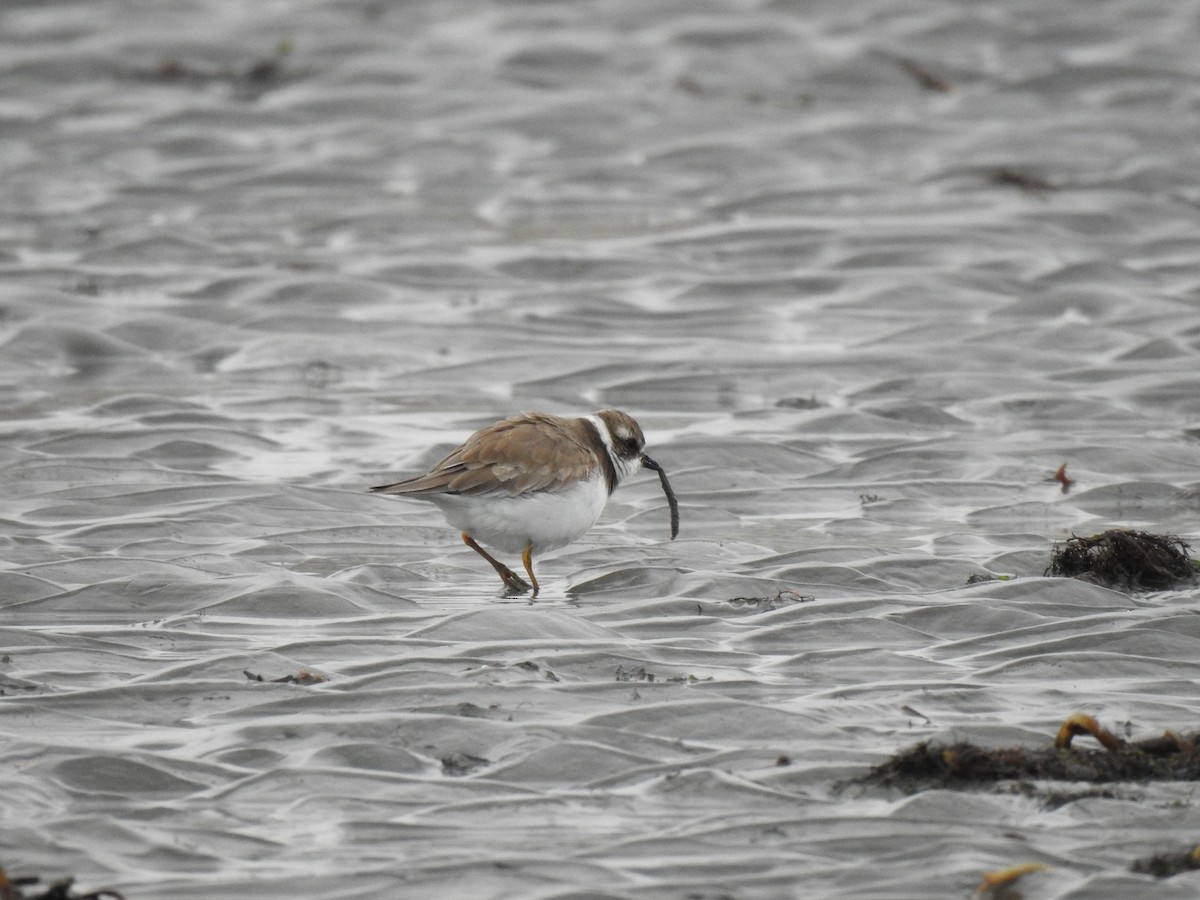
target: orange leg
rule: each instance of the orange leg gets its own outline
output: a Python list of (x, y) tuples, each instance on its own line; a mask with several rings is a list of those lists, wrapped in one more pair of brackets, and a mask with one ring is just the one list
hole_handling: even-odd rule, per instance
[(522, 561), (533, 587), (531, 599), (537, 598), (539, 590), (539, 585), (533, 571), (532, 562), (532, 543), (530, 540), (526, 545), (522, 553)]
[[(491, 564), (509, 590), (517, 592), (524, 592), (530, 590), (530, 585), (514, 573), (505, 565), (494, 558), (475, 541), (465, 530), (461, 535), (463, 542), (474, 550)], [(535, 579), (533, 591), (535, 597), (537, 588)]]

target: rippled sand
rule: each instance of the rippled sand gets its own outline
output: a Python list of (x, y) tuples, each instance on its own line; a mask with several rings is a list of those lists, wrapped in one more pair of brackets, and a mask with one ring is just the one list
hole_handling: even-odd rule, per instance
[[(1200, 536), (1200, 128), (1195, 3), (640, 3), (48, 2), (0, 8), (0, 117), (5, 211), (0, 227), (0, 866), (142, 898), (918, 898), (968, 896), (984, 871), (1040, 860), (1051, 868), (1026, 879), (1029, 897), (1195, 897), (1199, 875), (1158, 882), (1127, 872), (1133, 858), (1195, 843), (1200, 823), (1190, 784), (1127, 785), (1050, 810), (1019, 792), (884, 793), (835, 787), (908, 744), (931, 737), (1040, 747), (1067, 713), (1082, 709), (1133, 735), (1197, 727), (1200, 621), (1197, 589), (1134, 595), (1041, 576), (1054, 541), (1115, 526)], [(499, 598), (497, 580), (428, 506), (364, 494), (365, 487), (424, 467), (475, 428), (522, 408), (581, 413), (608, 404), (635, 413), (682, 501), (682, 534), (670, 543), (667, 510), (652, 474), (623, 486), (593, 533), (541, 562), (539, 602)], [(320, 684), (272, 683), (305, 671), (328, 677)], [(1050, 477), (1066, 461), (1070, 493)]]

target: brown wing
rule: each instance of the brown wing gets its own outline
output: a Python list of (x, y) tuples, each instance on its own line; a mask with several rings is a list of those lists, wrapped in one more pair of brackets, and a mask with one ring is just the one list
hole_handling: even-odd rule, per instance
[(588, 475), (597, 464), (581, 421), (537, 413), (523, 413), (479, 431), (445, 457), (428, 474), (370, 490), (387, 493), (410, 494), (446, 493), (478, 496), (491, 494), (513, 496), (535, 491), (557, 491)]

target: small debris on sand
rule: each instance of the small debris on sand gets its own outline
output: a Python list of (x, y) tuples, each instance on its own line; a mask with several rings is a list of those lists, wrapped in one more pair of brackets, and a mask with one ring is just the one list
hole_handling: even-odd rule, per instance
[(989, 176), (990, 182), (997, 185), (1017, 187), (1027, 193), (1040, 195), (1055, 190), (1054, 185), (1042, 177), (1010, 168), (1003, 167), (993, 171)]
[(984, 873), (981, 881), (976, 891), (977, 896), (989, 895), (995, 897), (1003, 896), (1002, 892), (1007, 892), (1016, 881), (1025, 875), (1045, 870), (1049, 868), (1044, 864), (1035, 862), (1011, 866), (1004, 869)]
[(790, 589), (781, 589), (773, 596), (760, 596), (756, 597), (742, 596), (729, 598), (726, 602), (736, 607), (752, 607), (756, 609), (771, 610), (787, 605), (812, 602), (816, 599), (814, 595), (806, 595)]
[[(305, 686), (323, 683), (330, 679), (326, 676), (303, 669), (294, 675), (287, 675), (269, 680), (270, 683), (293, 684)], [(265, 683), (269, 681), (263, 675), (244, 670), (244, 674), (248, 680)]]

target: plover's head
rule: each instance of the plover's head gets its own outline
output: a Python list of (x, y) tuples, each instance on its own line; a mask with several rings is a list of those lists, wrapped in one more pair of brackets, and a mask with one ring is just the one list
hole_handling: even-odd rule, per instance
[(601, 437), (612, 461), (617, 483), (642, 467), (656, 471), (670, 508), (671, 520), (671, 538), (676, 538), (679, 526), (679, 511), (676, 499), (663, 468), (644, 452), (645, 438), (640, 426), (631, 416), (619, 410), (607, 409), (596, 412), (592, 418), (603, 426), (602, 431), (607, 431)]
[(602, 434), (605, 443), (617, 473), (617, 482), (622, 481), (631, 474), (641, 468), (643, 464), (645, 441), (644, 435), (638, 423), (628, 414), (618, 410), (606, 409), (595, 412), (595, 417), (599, 420), (607, 434)]

